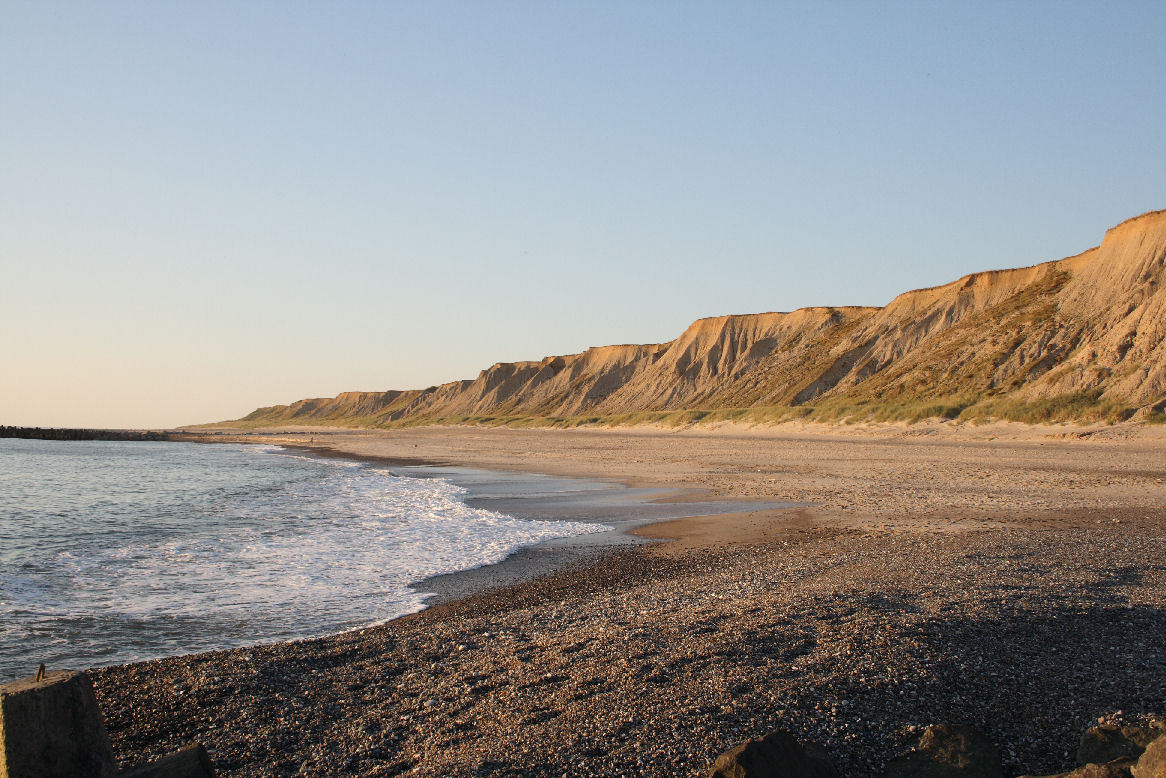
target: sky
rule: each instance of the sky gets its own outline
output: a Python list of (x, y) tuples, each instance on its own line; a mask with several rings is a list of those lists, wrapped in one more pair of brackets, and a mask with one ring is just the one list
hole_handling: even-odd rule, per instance
[(166, 427), (240, 417), (257, 407), (354, 390), (417, 388), (474, 376), (494, 362), (542, 358), (606, 344), (668, 342), (696, 318), (823, 305), (884, 305), (902, 291), (948, 282), (975, 270), (1021, 266), (1075, 254), (1101, 242), (1105, 229), (1166, 202), (1166, 3), (984, 2), (469, 2), (18, 2), (0, 0), (0, 425)]

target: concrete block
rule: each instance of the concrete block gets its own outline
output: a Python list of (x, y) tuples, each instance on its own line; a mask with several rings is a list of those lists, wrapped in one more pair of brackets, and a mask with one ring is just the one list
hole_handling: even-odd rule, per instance
[(85, 674), (71, 671), (57, 671), (23, 679), (0, 686), (0, 778), (107, 778), (116, 774), (116, 765), (90, 679)]
[(125, 771), (120, 778), (215, 778), (215, 772), (208, 754), (201, 744), (194, 744), (146, 765)]

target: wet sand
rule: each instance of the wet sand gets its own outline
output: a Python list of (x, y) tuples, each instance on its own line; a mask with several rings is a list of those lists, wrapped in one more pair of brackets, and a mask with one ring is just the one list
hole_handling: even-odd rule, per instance
[(130, 763), (195, 739), (208, 744), (223, 775), (698, 775), (716, 754), (740, 740), (779, 727), (823, 744), (846, 775), (874, 775), (918, 726), (944, 721), (976, 723), (999, 743), (1011, 775), (1065, 769), (1079, 733), (1098, 717), (1134, 721), (1166, 709), (1166, 446), (1158, 428), (968, 428), (921, 425), (911, 428), (608, 432), (427, 428), (380, 433), (281, 432), (271, 440), (323, 445), (352, 454), (621, 481), (637, 487), (701, 490), (706, 498), (809, 503), (809, 507), (686, 518), (636, 529), (643, 536), (677, 538), (676, 542), (606, 549), (548, 575), (452, 600), (377, 628), (326, 639), (166, 660), (98, 671), (94, 677), (119, 758)]
[[(533, 472), (476, 469), (431, 459), (362, 453), (350, 453), (328, 445), (283, 444), (287, 448), (314, 455), (360, 461), (385, 468), (395, 475), (420, 478), (440, 477), (467, 489), (463, 499), (470, 506), (498, 512), (522, 519), (602, 524), (611, 531), (560, 538), (517, 550), (501, 562), (469, 570), (433, 576), (414, 585), (414, 589), (434, 595), (425, 604), (431, 606), (500, 586), (518, 583), (574, 565), (585, 564), (616, 548), (670, 540), (669, 527), (717, 526), (718, 536), (733, 528), (734, 537), (742, 538), (747, 526), (765, 527), (770, 533), (773, 515), (796, 521), (802, 504), (771, 500), (715, 498), (706, 491), (693, 488), (654, 488), (586, 478), (578, 474), (559, 476)], [(668, 543), (669, 547), (688, 548), (690, 542)]]

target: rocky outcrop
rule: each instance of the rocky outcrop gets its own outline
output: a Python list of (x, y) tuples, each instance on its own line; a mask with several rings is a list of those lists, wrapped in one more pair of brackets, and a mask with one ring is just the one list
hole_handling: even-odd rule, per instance
[(1132, 778), (1166, 778), (1166, 735), (1158, 738), (1148, 745), (1143, 753), (1139, 756), (1138, 760), (1131, 769)]
[(1109, 724), (1089, 728), (1082, 736), (1076, 752), (1077, 761), (1081, 764), (1102, 764), (1126, 758), (1135, 758), (1141, 755), (1149, 744), (1166, 733), (1166, 729), (1155, 727), (1120, 726)]
[(1089, 763), (1068, 772), (1048, 777), (1052, 778), (1131, 778), (1131, 769), (1135, 764), (1135, 760), (1131, 758), (1123, 758), (1103, 763)]
[(974, 728), (962, 725), (941, 724), (926, 728), (913, 749), (888, 762), (885, 773), (886, 778), (1004, 778), (1000, 755), (995, 745), (985, 734)]
[[(1002, 778), (1004, 773), (1000, 753), (990, 738), (974, 727), (956, 724), (937, 724), (925, 728), (911, 748), (886, 763), (883, 778)], [(1166, 778), (1166, 724), (1155, 719), (1148, 728), (1107, 724), (1091, 728), (1082, 736), (1077, 753), (1080, 767), (1043, 778)], [(797, 776), (808, 778), (831, 778), (839, 775), (825, 751), (812, 744), (803, 746), (791, 734), (779, 730), (737, 745), (719, 756), (710, 769), (708, 778), (759, 778)]]
[(673, 341), (661, 344), (606, 346), (538, 361), (495, 364), (472, 379), (411, 391), (356, 392), (259, 409), (239, 422), (251, 424), (305, 423), (374, 426), (412, 420), (493, 416), (608, 416), (650, 411), (813, 405), (832, 402), (868, 407), (941, 398), (964, 398), (959, 407), (995, 398), (1031, 403), (1084, 393), (1094, 402), (1106, 401), (1147, 413), (1166, 405), (1166, 211), (1155, 211), (1129, 220), (1108, 231), (1101, 245), (1077, 255), (1024, 268), (973, 273), (947, 285), (903, 293), (882, 308), (822, 307), (779, 313), (725, 316), (699, 320)]
[(814, 745), (802, 746), (791, 734), (781, 731), (775, 731), (764, 736), (747, 741), (732, 748), (717, 758), (708, 774), (709, 778), (841, 778), (839, 774), (823, 751)]
[(1161, 726), (1149, 727), (1127, 727), (1103, 726), (1089, 729), (1083, 737), (1078, 752), (1078, 761), (1083, 763), (1080, 767), (1068, 772), (1061, 773), (1044, 778), (1166, 778), (1166, 731)]

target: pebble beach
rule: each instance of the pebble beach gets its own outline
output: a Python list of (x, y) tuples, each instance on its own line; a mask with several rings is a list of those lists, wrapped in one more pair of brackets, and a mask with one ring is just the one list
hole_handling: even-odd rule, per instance
[(803, 502), (809, 507), (675, 520), (636, 531), (661, 543), (597, 548), (583, 559), (573, 555), (554, 573), (481, 590), (377, 627), (315, 640), (180, 657), (92, 672), (116, 755), (125, 766), (166, 753), (192, 740), (205, 744), (221, 775), (628, 776), (702, 775), (717, 755), (742, 740), (780, 728), (822, 745), (845, 776), (875, 775), (928, 724), (950, 722), (977, 725), (998, 744), (1010, 776), (1067, 770), (1079, 733), (1099, 720), (1138, 723), (1166, 712), (1166, 467), (1156, 429), (916, 428), (752, 431), (546, 431), (423, 429), (368, 434), (264, 433), (266, 442), (310, 443), (351, 454), (617, 479), (633, 484), (705, 490), (707, 497)]

